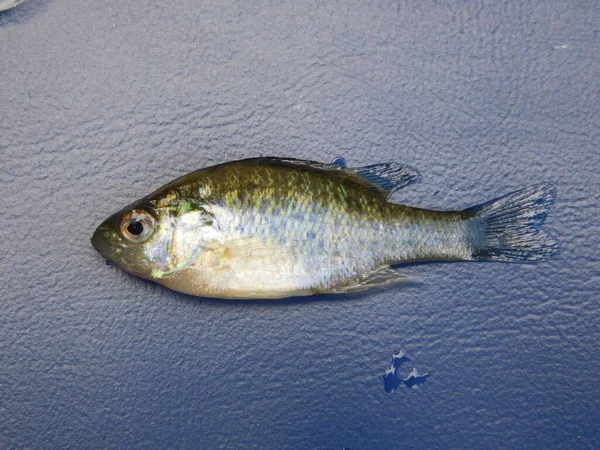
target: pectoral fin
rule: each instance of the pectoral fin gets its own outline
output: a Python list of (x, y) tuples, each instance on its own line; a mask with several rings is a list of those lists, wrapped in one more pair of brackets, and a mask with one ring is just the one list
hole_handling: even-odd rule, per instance
[(409, 274), (399, 269), (388, 266), (373, 272), (361, 282), (353, 285), (344, 286), (331, 290), (331, 293), (356, 293), (365, 291), (369, 289), (377, 288), (381, 288), (392, 284), (404, 282), (417, 282), (422, 281), (421, 277)]

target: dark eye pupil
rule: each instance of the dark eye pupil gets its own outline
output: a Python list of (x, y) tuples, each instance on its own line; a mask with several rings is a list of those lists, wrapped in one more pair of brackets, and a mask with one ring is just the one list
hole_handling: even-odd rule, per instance
[(144, 228), (143, 224), (139, 221), (133, 221), (127, 226), (127, 230), (130, 234), (135, 235), (139, 235), (143, 232)]

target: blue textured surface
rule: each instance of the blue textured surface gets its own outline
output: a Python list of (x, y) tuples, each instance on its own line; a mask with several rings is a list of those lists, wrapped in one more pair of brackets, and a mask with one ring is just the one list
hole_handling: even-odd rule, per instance
[[(600, 140), (600, 7), (596, 1), (504, 3), (488, 0), (461, 7), (419, 2), (406, 3), (310, 2), (156, 1), (82, 2), (30, 0), (0, 16), (0, 287), (0, 448), (144, 448), (157, 447), (384, 448), (478, 447), (547, 448), (600, 447), (600, 266), (599, 262)], [(423, 284), (347, 299), (254, 304), (196, 299), (129, 276), (105, 265), (88, 241), (93, 230), (108, 214), (191, 169), (258, 154), (309, 158), (327, 162), (340, 154), (353, 166), (393, 160), (418, 167), (424, 180), (393, 198), (425, 207), (463, 208), (533, 183), (555, 181), (559, 197), (547, 225), (562, 243), (562, 253), (550, 262), (533, 265), (467, 263), (412, 266), (409, 271), (425, 276)], [(398, 348), (407, 350), (419, 372), (432, 373), (423, 387), (385, 393), (382, 376)]]

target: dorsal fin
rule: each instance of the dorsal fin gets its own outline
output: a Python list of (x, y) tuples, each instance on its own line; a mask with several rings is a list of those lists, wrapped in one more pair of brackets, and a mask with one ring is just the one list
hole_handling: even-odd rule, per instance
[(330, 164), (291, 158), (261, 157), (249, 159), (260, 164), (282, 166), (302, 166), (314, 169), (332, 171), (356, 176), (364, 183), (381, 193), (383, 196), (388, 197), (394, 192), (422, 179), (416, 168), (392, 162), (375, 164), (367, 166), (355, 168), (347, 167), (345, 159), (341, 157), (337, 157)]
[(261, 165), (287, 167), (303, 167), (311, 169), (335, 171), (342, 172), (346, 172), (346, 168), (335, 160), (330, 164), (309, 160), (305, 160), (293, 158), (269, 157), (260, 157), (256, 158), (250, 158), (242, 161), (254, 162)]
[(339, 156), (332, 160), (331, 164), (338, 167), (358, 175), (365, 180), (373, 184), (387, 196), (391, 195), (394, 192), (420, 180), (421, 176), (417, 170), (409, 166), (402, 165), (392, 162), (375, 164), (357, 168), (347, 169), (346, 161), (343, 157)]
[(393, 162), (376, 164), (352, 169), (350, 170), (375, 185), (388, 197), (394, 192), (420, 180), (421, 176), (417, 170), (409, 166), (397, 164)]

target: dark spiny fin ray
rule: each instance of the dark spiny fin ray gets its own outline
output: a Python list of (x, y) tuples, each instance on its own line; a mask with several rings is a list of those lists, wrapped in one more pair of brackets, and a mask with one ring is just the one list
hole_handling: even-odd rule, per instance
[(345, 167), (333, 162), (330, 164), (309, 160), (305, 160), (292, 158), (268, 157), (258, 157), (254, 158), (250, 158), (238, 161), (234, 161), (231, 163), (250, 162), (260, 165), (278, 167), (299, 167), (307, 169), (332, 171), (339, 172), (345, 172)]
[(545, 260), (556, 252), (558, 246), (554, 238), (541, 228), (556, 197), (556, 188), (551, 184), (537, 184), (469, 209), (464, 212), (476, 219), (482, 219), (474, 222), (481, 236), (481, 243), (474, 253), (474, 259), (487, 260), (516, 261), (523, 262)]
[(409, 166), (397, 164), (393, 162), (370, 165), (354, 169), (353, 170), (356, 174), (376, 185), (388, 196), (394, 192), (407, 186), (415, 182), (420, 181), (421, 177), (419, 173), (416, 169)]

